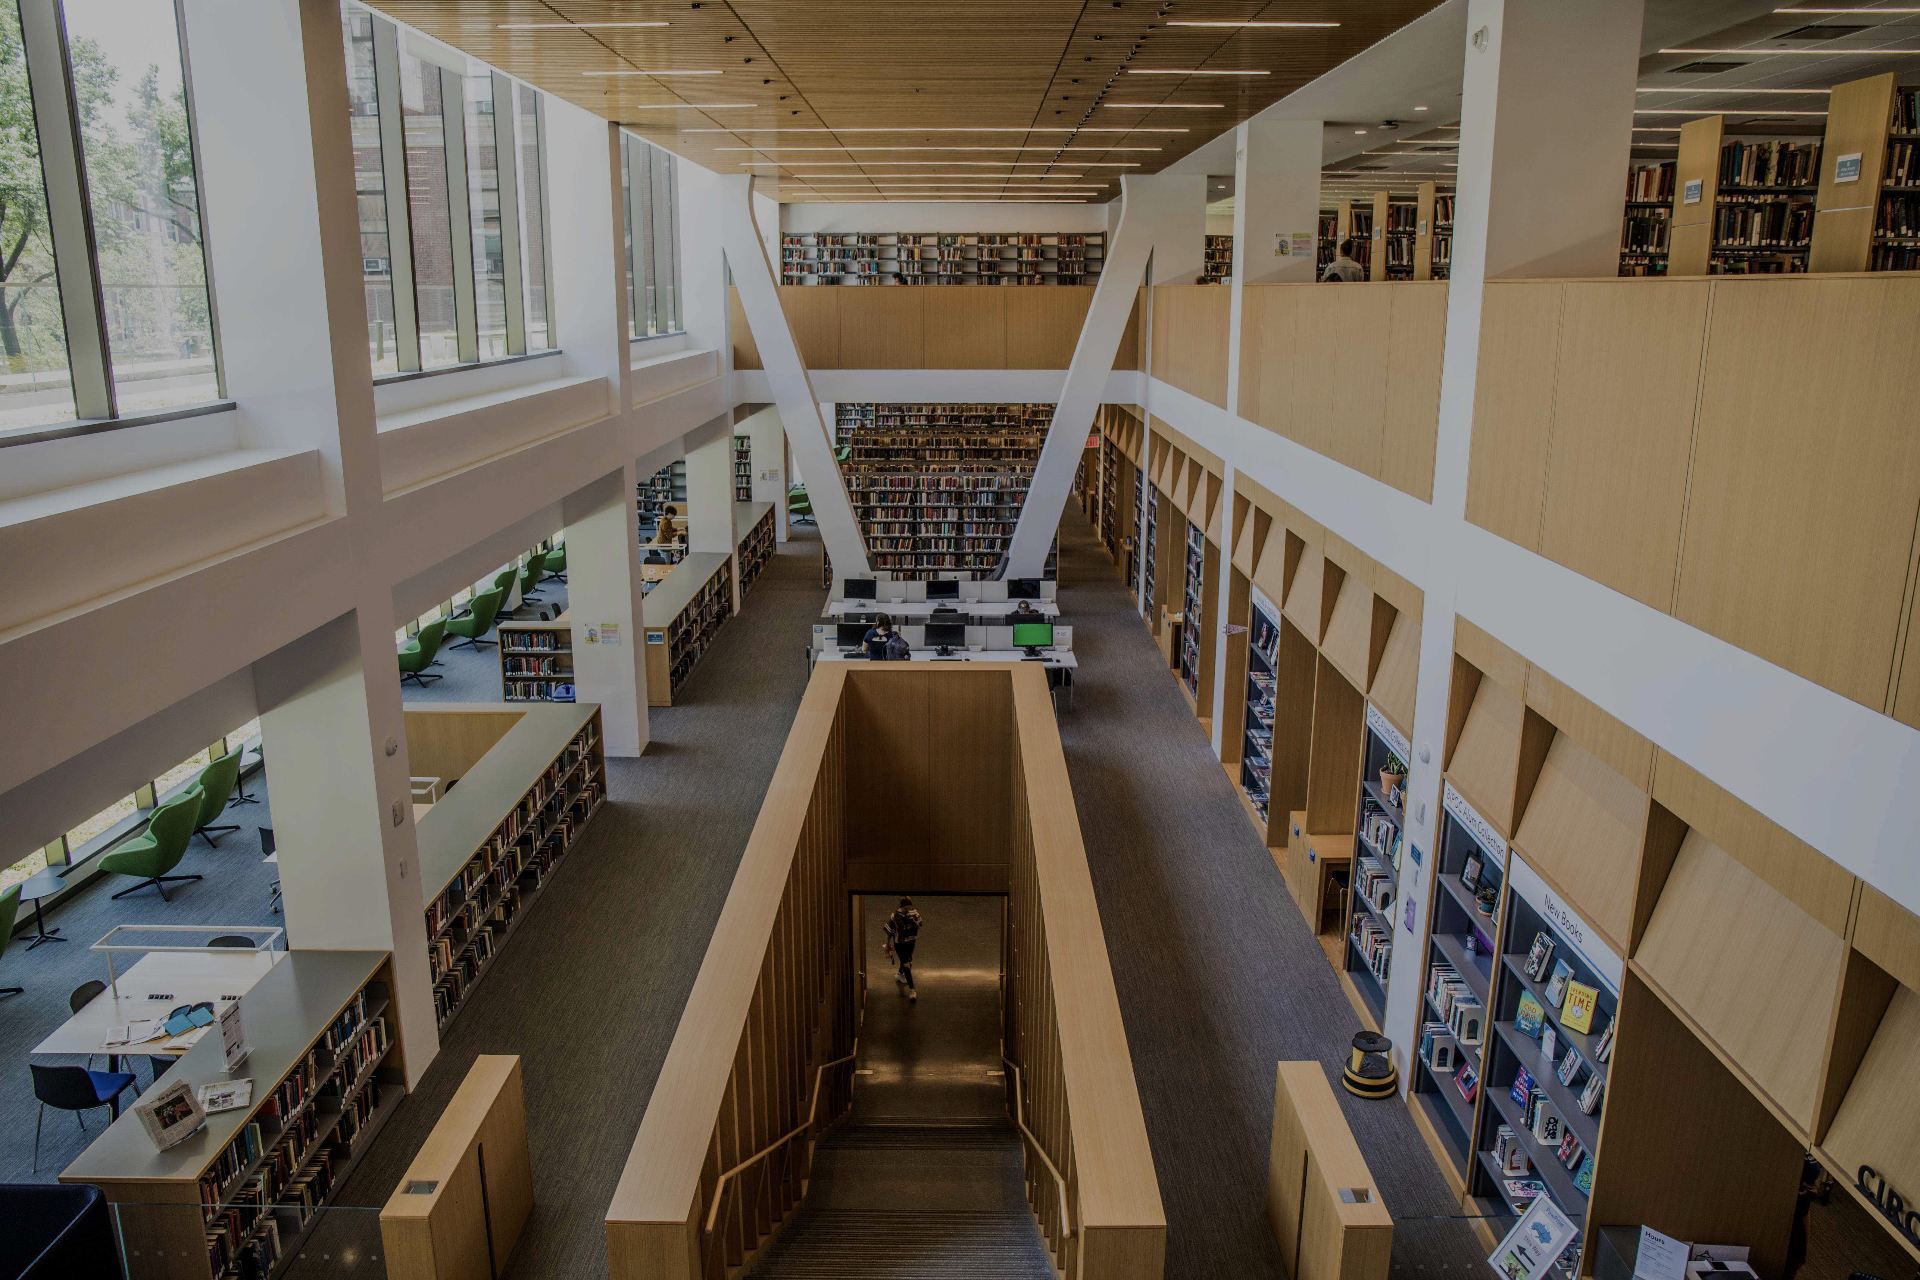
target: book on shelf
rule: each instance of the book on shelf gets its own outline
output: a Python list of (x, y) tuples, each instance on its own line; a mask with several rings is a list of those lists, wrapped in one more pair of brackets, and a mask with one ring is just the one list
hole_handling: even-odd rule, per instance
[(1558, 1148), (1563, 1132), (1563, 1124), (1561, 1116), (1544, 1094), (1537, 1090), (1530, 1095), (1526, 1116), (1529, 1129), (1536, 1141), (1544, 1148), (1550, 1151)]
[(1568, 983), (1572, 980), (1573, 972), (1570, 966), (1563, 958), (1554, 962), (1550, 976), (1545, 985), (1545, 998), (1548, 1005), (1558, 1010), (1564, 1002)]
[(1596, 1114), (1603, 1099), (1605, 1086), (1605, 1078), (1597, 1072), (1592, 1072), (1589, 1076), (1577, 1099), (1577, 1106), (1582, 1113), (1590, 1116)]
[(1541, 1002), (1529, 991), (1523, 991), (1519, 999), (1515, 1016), (1515, 1025), (1517, 1030), (1531, 1038), (1538, 1037), (1544, 1024), (1544, 1012)]
[(1561, 1022), (1567, 1029), (1585, 1034), (1590, 1031), (1597, 1006), (1598, 989), (1573, 979), (1567, 983), (1565, 1002), (1561, 1009)]
[(1479, 1077), (1474, 1067), (1469, 1063), (1460, 1066), (1454, 1078), (1454, 1084), (1461, 1096), (1469, 1103), (1473, 1102), (1478, 1095)]
[(1571, 1086), (1585, 1064), (1577, 1049), (1569, 1045), (1556, 1068), (1556, 1076), (1563, 1085)]
[(1527, 977), (1537, 983), (1545, 980), (1555, 947), (1555, 942), (1551, 935), (1543, 930), (1536, 933), (1525, 962), (1524, 969)]
[(1538, 1179), (1528, 1178), (1510, 1178), (1502, 1181), (1507, 1195), (1516, 1205), (1525, 1206), (1545, 1193), (1545, 1184)]
[(1614, 1035), (1617, 1024), (1617, 1019), (1609, 1022), (1599, 1035), (1594, 1047), (1595, 1060), (1603, 1064), (1609, 1061), (1613, 1045)]
[(1592, 1153), (1588, 1152), (1582, 1155), (1573, 1179), (1576, 1189), (1585, 1194), (1591, 1194), (1594, 1174), (1595, 1162)]
[(1555, 1060), (1558, 1046), (1558, 1033), (1550, 1022), (1542, 1026), (1540, 1034), (1540, 1039), (1542, 1054), (1547, 1060)]
[(1428, 1022), (1423, 1025), (1419, 1051), (1421, 1060), (1435, 1076), (1443, 1078), (1452, 1074), (1457, 1064), (1457, 1048), (1450, 1029), (1444, 1022)]
[(1563, 1132), (1556, 1154), (1559, 1162), (1570, 1171), (1577, 1166), (1585, 1151), (1577, 1136), (1570, 1131)]
[(1523, 1066), (1518, 1068), (1509, 1088), (1509, 1097), (1524, 1110), (1527, 1106), (1536, 1087), (1536, 1082), (1528, 1069)]
[(1484, 1008), (1477, 997), (1469, 992), (1455, 997), (1447, 1016), (1448, 1024), (1462, 1045), (1475, 1046), (1481, 1044), (1484, 1034)]

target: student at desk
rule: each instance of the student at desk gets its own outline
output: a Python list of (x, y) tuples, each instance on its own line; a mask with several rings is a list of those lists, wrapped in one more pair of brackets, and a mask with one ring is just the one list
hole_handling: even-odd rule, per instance
[(873, 627), (868, 630), (863, 640), (867, 658), (872, 661), (895, 660), (902, 661), (909, 660), (910, 649), (904, 637), (893, 626), (890, 615), (880, 613)]
[(1008, 616), (1010, 621), (1031, 621), (1043, 617), (1040, 612), (1028, 599), (1020, 599)]

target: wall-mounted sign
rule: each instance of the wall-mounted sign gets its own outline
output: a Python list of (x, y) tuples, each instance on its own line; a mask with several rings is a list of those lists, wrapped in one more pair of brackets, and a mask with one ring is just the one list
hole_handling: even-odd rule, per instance
[(1701, 203), (1703, 196), (1703, 179), (1692, 179), (1685, 182), (1683, 189), (1683, 204), (1692, 205)]
[(1906, 1201), (1900, 1193), (1892, 1188), (1885, 1177), (1869, 1166), (1863, 1164), (1858, 1170), (1856, 1185), (1867, 1198), (1909, 1242), (1920, 1246), (1920, 1207)]
[(1386, 743), (1403, 762), (1408, 761), (1413, 754), (1408, 740), (1375, 705), (1370, 702), (1366, 704), (1366, 722), (1369, 728)]
[(666, 641), (666, 632), (662, 630), (647, 630), (645, 633), (647, 645), (663, 645)]
[(1317, 249), (1317, 237), (1315, 232), (1305, 231), (1296, 231), (1291, 234), (1291, 244), (1292, 256), (1311, 256), (1315, 254)]
[(1417, 234), (1424, 235), (1429, 233), (1429, 223), (1427, 219), (1419, 219), (1417, 223)]
[(1448, 782), (1443, 789), (1443, 806), (1467, 831), (1470, 836), (1497, 860), (1505, 860), (1508, 844), (1456, 789)]
[(1834, 182), (1839, 183), (1851, 183), (1859, 180), (1861, 168), (1861, 153), (1850, 153), (1837, 156), (1835, 164)]

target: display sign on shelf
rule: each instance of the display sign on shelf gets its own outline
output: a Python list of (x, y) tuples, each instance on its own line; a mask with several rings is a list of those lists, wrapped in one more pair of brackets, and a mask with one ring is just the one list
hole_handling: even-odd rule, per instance
[(1375, 705), (1370, 702), (1366, 704), (1366, 722), (1369, 728), (1384, 741), (1401, 761), (1410, 761), (1413, 755), (1409, 741)]
[(1507, 843), (1483, 816), (1448, 781), (1443, 788), (1443, 806), (1468, 832), (1471, 837), (1498, 860), (1504, 860), (1508, 850)]
[(1489, 1262), (1499, 1280), (1540, 1280), (1573, 1242), (1577, 1234), (1576, 1226), (1548, 1196), (1542, 1195), (1535, 1198), (1525, 1214), (1489, 1256)]

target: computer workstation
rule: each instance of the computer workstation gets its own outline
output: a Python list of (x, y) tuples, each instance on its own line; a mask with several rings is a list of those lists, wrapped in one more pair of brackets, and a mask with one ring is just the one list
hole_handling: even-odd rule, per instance
[(884, 576), (837, 578), (827, 612), (836, 615), (868, 614), (878, 610), (897, 618), (929, 617), (944, 610), (956, 609), (970, 615), (999, 618), (1020, 612), (1023, 602), (1031, 612), (1053, 617), (1060, 612), (1056, 601), (1057, 583), (1046, 579), (1011, 579), (992, 581), (950, 579), (900, 580)]

